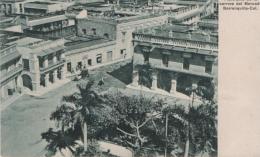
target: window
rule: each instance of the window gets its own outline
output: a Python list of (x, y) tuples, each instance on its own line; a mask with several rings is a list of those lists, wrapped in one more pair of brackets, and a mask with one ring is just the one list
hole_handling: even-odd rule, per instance
[(126, 38), (126, 32), (122, 32), (122, 41), (124, 42)]
[(144, 60), (144, 62), (145, 64), (149, 63), (149, 52), (143, 52)]
[(108, 39), (109, 38), (109, 34), (107, 33), (105, 33), (104, 36), (104, 38)]
[(92, 28), (92, 34), (95, 35), (96, 35), (96, 28)]
[(208, 61), (206, 61), (205, 70), (206, 73), (211, 73), (212, 71), (212, 62)]
[(67, 70), (68, 72), (72, 72), (71, 66), (71, 62), (70, 62), (68, 63), (67, 64)]
[(77, 64), (77, 68), (78, 70), (82, 69), (82, 62), (78, 62)]
[(83, 34), (86, 35), (87, 33), (86, 29), (82, 29)]
[(29, 60), (27, 59), (23, 59), (23, 69), (29, 71), (30, 71)]
[(20, 13), (23, 13), (23, 8), (21, 3), (20, 2), (19, 7)]
[(108, 51), (110, 52), (107, 52), (107, 61), (112, 61), (112, 51)]
[(125, 58), (126, 56), (126, 49), (122, 49), (120, 50), (121, 58)]
[(169, 57), (169, 55), (163, 55), (162, 58), (162, 62), (164, 66), (168, 67)]
[(92, 64), (92, 60), (90, 59), (88, 59), (88, 65), (91, 66)]
[(184, 58), (183, 67), (183, 69), (189, 70), (189, 68), (190, 64), (188, 59), (186, 58)]
[(99, 53), (96, 57), (96, 62), (98, 63), (102, 63), (102, 55), (100, 54)]

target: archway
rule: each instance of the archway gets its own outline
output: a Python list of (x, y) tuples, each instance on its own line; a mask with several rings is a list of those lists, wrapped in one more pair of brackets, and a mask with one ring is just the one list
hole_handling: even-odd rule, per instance
[(32, 90), (32, 80), (30, 76), (25, 74), (23, 76), (22, 74), (23, 86), (28, 88), (28, 89)]
[(187, 91), (187, 87), (188, 88), (192, 86), (192, 81), (190, 77), (186, 75), (182, 75), (178, 77), (177, 80), (177, 86), (176, 90), (179, 92), (180, 92), (189, 96), (191, 93), (190, 91)]

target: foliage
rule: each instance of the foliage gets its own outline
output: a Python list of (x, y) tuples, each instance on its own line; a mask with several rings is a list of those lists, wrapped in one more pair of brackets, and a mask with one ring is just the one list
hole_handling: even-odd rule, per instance
[(74, 131), (71, 129), (69, 129), (64, 132), (60, 130), (56, 131), (55, 131), (51, 128), (50, 127), (48, 131), (41, 134), (42, 139), (45, 139), (48, 143), (46, 147), (45, 146), (45, 150), (47, 150), (47, 152), (46, 156), (49, 157), (55, 155), (57, 151), (60, 151), (60, 153), (62, 149), (66, 149), (67, 148), (73, 153), (75, 153), (74, 147), (77, 145), (76, 140), (77, 140), (77, 136), (76, 136)]
[(143, 64), (145, 65), (141, 65), (139, 71), (139, 84), (143, 85), (149, 88), (153, 87), (152, 86), (152, 79), (153, 81), (152, 74), (152, 69), (150, 65), (151, 64)]

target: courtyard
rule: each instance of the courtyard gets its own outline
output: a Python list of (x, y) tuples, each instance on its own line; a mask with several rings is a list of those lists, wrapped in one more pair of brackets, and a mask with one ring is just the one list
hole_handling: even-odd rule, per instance
[[(35, 157), (44, 156), (44, 147), (46, 146), (46, 142), (43, 140), (41, 140), (41, 133), (45, 131), (50, 127), (54, 127), (54, 123), (49, 120), (50, 115), (60, 103), (62, 96), (71, 94), (76, 91), (76, 84), (82, 80), (77, 81), (72, 81), (41, 96), (36, 97), (27, 95), (24, 95), (11, 104), (1, 112), (1, 124), (2, 122), (1, 134), (2, 155), (6, 157)], [(134, 90), (126, 88), (126, 84), (127, 85), (131, 79), (130, 75), (131, 73), (131, 63), (127, 61), (103, 67), (93, 70), (89, 71), (90, 77), (87, 79), (91, 79), (95, 81), (95, 89), (100, 92), (113, 90), (112, 91), (118, 90), (128, 95), (137, 94), (141, 94)], [(102, 79), (103, 77), (104, 84), (101, 86), (98, 85), (98, 81)], [(188, 100), (177, 100), (183, 103), (188, 103)], [(146, 93), (145, 96), (153, 96), (157, 94), (152, 94)], [(130, 74), (126, 73), (130, 71)], [(168, 100), (172, 101), (171, 99)]]

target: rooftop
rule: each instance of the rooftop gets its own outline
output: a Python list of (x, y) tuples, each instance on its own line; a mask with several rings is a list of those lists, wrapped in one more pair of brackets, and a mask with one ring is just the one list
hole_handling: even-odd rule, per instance
[(67, 51), (79, 49), (86, 48), (90, 47), (95, 46), (106, 43), (110, 43), (114, 41), (106, 39), (101, 38), (85, 37), (72, 37), (67, 39), (66, 38), (65, 44), (64, 44), (66, 48)]
[(57, 3), (43, 1), (32, 1), (34, 2), (29, 2), (26, 4), (36, 4), (49, 5), (55, 4)]
[(186, 26), (170, 25), (166, 24), (168, 25), (164, 25), (155, 27), (147, 29), (139, 30), (135, 31), (135, 34), (141, 34), (146, 35), (159, 37), (166, 38), (179, 39), (186, 40), (203, 42), (216, 43), (218, 42), (218, 40), (216, 36), (212, 36), (211, 34), (199, 31), (194, 30)]

